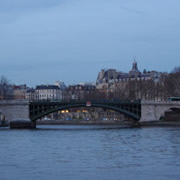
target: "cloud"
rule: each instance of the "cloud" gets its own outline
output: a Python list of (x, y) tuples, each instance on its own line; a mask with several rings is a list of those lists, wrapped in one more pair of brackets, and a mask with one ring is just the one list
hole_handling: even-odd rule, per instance
[(125, 7), (121, 6), (120, 8), (125, 11), (129, 11), (128, 12), (137, 14), (144, 15), (146, 14), (144, 11), (130, 8)]

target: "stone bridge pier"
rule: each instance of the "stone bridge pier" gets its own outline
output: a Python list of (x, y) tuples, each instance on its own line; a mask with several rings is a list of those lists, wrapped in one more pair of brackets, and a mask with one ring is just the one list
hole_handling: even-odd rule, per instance
[(180, 109), (180, 101), (143, 101), (142, 99), (141, 104), (141, 117), (140, 122), (157, 121), (158, 121), (162, 118), (160, 117), (164, 117), (165, 113), (165, 112), (170, 111), (172, 111), (172, 109)]
[(5, 119), (5, 120), (8, 124), (13, 121), (21, 120), (30, 121), (29, 114), (29, 101), (21, 100), (4, 100), (0, 101), (0, 117), (2, 121), (2, 118)]

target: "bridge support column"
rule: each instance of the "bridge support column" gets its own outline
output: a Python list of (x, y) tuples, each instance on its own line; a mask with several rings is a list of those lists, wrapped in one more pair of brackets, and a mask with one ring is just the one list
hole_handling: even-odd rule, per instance
[(156, 117), (155, 113), (154, 109), (155, 111), (155, 104), (145, 101), (141, 101), (141, 117), (140, 122), (144, 122), (157, 121), (157, 117)]
[(10, 124), (10, 122), (17, 121), (26, 121), (30, 123), (31, 122), (29, 116), (29, 101), (23, 100), (2, 100), (4, 101), (0, 101), (0, 111), (1, 115), (5, 118), (5, 122), (8, 124)]
[(164, 116), (166, 111), (171, 111), (171, 108), (180, 108), (180, 102), (163, 101), (141, 101), (141, 117), (140, 122), (147, 122), (154, 121), (158, 121)]

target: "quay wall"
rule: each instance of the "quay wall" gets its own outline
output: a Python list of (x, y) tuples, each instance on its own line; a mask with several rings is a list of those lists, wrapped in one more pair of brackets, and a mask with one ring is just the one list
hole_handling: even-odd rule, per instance
[(30, 121), (29, 114), (29, 101), (23, 100), (3, 100), (1, 101), (0, 102), (0, 119), (3, 120), (4, 120), (9, 123), (12, 121), (21, 120), (26, 120)]

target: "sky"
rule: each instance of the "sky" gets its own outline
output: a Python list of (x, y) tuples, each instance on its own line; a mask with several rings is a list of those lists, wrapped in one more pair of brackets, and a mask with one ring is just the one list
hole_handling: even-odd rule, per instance
[(4, 1), (0, 0), (0, 75), (4, 75), (12, 84), (26, 84), (31, 87), (41, 84), (54, 84), (55, 81), (62, 81), (66, 84), (74, 84), (82, 82), (95, 82), (99, 71), (102, 69), (114, 68), (120, 71), (127, 72), (131, 69), (134, 58), (137, 60), (139, 70), (143, 72), (143, 69), (160, 71), (161, 72), (170, 72), (175, 67), (180, 65), (180, 0), (151, 0), (147, 1), (141, 0), (6, 0)]

